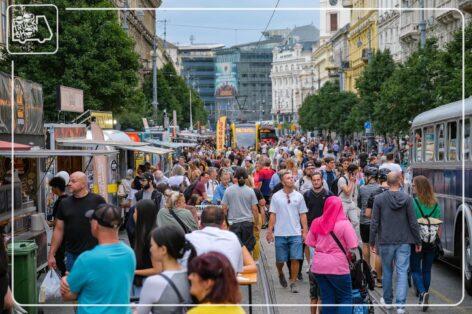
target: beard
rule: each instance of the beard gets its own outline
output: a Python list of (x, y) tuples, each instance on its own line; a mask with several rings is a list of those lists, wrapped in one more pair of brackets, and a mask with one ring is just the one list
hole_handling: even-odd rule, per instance
[(147, 185), (143, 185), (143, 189), (146, 190), (150, 189), (151, 185), (150, 183), (145, 184)]

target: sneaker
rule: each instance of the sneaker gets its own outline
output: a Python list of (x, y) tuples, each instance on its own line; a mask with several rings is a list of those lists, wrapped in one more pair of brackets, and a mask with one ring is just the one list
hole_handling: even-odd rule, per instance
[(388, 310), (392, 309), (392, 306), (393, 305), (389, 304), (386, 303), (384, 298), (382, 296), (380, 299), (380, 305), (384, 307), (387, 311)]
[(284, 274), (280, 274), (279, 277), (279, 282), (283, 288), (287, 288), (287, 282), (285, 277)]
[(423, 292), (420, 297), (422, 306), (422, 311), (425, 312), (426, 312), (429, 306), (428, 307), (429, 301), (429, 293), (427, 292)]
[(299, 281), (302, 281), (303, 279), (302, 273), (300, 273), (302, 272), (298, 273), (297, 278)]
[(292, 293), (297, 293), (299, 292), (297, 287), (295, 283), (291, 283), (290, 285), (290, 289)]
[(397, 314), (405, 314), (406, 313), (405, 309), (397, 309)]

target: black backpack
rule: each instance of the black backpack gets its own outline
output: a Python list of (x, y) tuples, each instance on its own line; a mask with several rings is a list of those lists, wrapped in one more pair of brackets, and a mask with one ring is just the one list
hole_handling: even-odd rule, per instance
[(330, 189), (333, 194), (337, 196), (338, 196), (342, 193), (338, 190), (338, 181), (342, 178), (344, 178), (346, 180), (346, 184), (348, 184), (348, 180), (343, 176), (336, 178), (331, 184)]
[(193, 191), (198, 183), (200, 181), (198, 180), (197, 180), (191, 184), (187, 187), (185, 189), (183, 193), (186, 201), (188, 203), (192, 197)]

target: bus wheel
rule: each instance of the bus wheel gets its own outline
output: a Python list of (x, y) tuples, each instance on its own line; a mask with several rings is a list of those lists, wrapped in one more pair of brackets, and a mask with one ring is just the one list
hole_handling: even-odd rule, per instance
[(471, 238), (469, 234), (469, 228), (465, 227), (465, 238), (464, 236), (465, 245), (464, 250), (465, 248), (465, 257), (464, 274), (465, 288), (469, 295), (472, 295), (472, 247)]

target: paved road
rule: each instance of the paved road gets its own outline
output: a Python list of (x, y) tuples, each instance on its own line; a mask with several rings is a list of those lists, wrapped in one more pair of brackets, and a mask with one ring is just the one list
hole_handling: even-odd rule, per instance
[[(299, 283), (300, 290), (300, 294), (293, 294), (287, 289), (282, 288), (278, 282), (277, 272), (275, 266), (275, 253), (273, 244), (268, 244), (265, 240), (265, 229), (261, 237), (263, 246), (263, 250), (267, 259), (267, 272), (272, 279), (276, 304), (289, 304), (285, 306), (276, 307), (279, 314), (292, 313), (296, 314), (301, 313), (309, 313), (309, 307), (305, 304), (309, 304), (309, 285), (305, 274), (302, 282)], [(456, 270), (441, 262), (437, 262), (433, 267), (432, 276), (432, 282), (430, 304), (454, 304), (460, 301), (462, 295), (461, 288), (461, 274)], [(472, 313), (472, 296), (466, 295), (463, 302), (459, 306), (437, 307), (431, 307), (427, 312), (434, 313)], [(408, 303), (413, 304), (417, 304), (417, 299), (412, 288), (409, 290)], [(378, 303), (382, 293), (382, 289), (376, 289), (372, 294), (373, 300)], [(423, 313), (419, 307), (407, 307), (408, 313)], [(381, 307), (375, 307), (375, 313), (383, 313), (384, 311)], [(285, 268), (286, 277), (288, 278), (288, 270)]]

